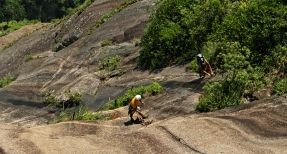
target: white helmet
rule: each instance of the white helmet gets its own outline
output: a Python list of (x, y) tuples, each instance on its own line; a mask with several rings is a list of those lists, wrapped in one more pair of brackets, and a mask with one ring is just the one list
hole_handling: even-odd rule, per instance
[(204, 56), (200, 53), (196, 55), (198, 56), (196, 57), (202, 58)]
[(135, 98), (137, 100), (141, 100), (141, 95), (136, 95)]

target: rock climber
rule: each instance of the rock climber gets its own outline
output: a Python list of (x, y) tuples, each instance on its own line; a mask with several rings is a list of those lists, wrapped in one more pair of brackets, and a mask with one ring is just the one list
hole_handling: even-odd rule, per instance
[(197, 53), (196, 59), (197, 57), (198, 70), (200, 77), (200, 78), (204, 78), (207, 75), (211, 76), (214, 75), (213, 71), (209, 63), (201, 53), (199, 53), (198, 55)]
[(142, 118), (143, 119), (144, 119), (147, 117), (145, 116), (140, 112), (140, 108), (139, 106), (145, 103), (142, 101), (142, 99), (141, 95), (137, 95), (130, 101), (129, 106), (129, 108), (128, 113), (130, 117), (132, 122), (134, 122), (133, 115), (136, 111)]

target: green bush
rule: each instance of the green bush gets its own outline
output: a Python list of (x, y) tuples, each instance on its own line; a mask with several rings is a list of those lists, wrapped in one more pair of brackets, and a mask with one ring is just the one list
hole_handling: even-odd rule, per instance
[(101, 47), (109, 46), (113, 44), (113, 41), (111, 40), (104, 40), (100, 42)]
[(75, 0), (75, 5), (73, 6), (77, 6), (73, 9), (71, 9), (71, 8), (67, 10), (67, 13), (70, 15), (76, 14), (74, 13), (80, 14), (89, 6), (95, 1), (93, 0), (77, 0), (76, 2)]
[(196, 60), (192, 60), (188, 65), (186, 69), (189, 70), (191, 70), (193, 72), (197, 72), (198, 71), (198, 67), (197, 62)]
[(78, 92), (74, 92), (68, 91), (65, 92), (65, 97), (67, 98), (66, 100), (62, 100), (56, 96), (55, 92), (53, 91), (48, 91), (43, 94), (44, 100), (44, 104), (48, 105), (49, 106), (60, 108), (64, 109), (73, 107), (78, 106), (82, 104), (82, 100), (81, 99), (82, 95)]
[(249, 64), (253, 67), (262, 65), (265, 60), (270, 54), (275, 55), (274, 52), (282, 51), (287, 42), (286, 36), (287, 20), (287, 6), (283, 1), (275, 0), (254, 0), (250, 1), (230, 0), (204, 0), (200, 1), (188, 0), (164, 0), (159, 2), (158, 7), (151, 17), (151, 21), (145, 32), (141, 43), (143, 47), (142, 51), (140, 52), (139, 65), (145, 68), (154, 69), (177, 63), (186, 63), (193, 59), (196, 53), (200, 52), (204, 53), (208, 46), (212, 44), (214, 48), (209, 51), (214, 61), (210, 61), (217, 68), (225, 65), (226, 69), (230, 69), (239, 67), (246, 68)]
[(203, 97), (200, 98), (199, 101), (198, 105), (196, 106), (196, 110), (202, 112), (206, 112), (218, 110), (227, 107), (235, 106), (241, 104), (242, 102), (241, 98), (242, 98), (244, 92), (244, 88), (245, 84), (234, 76), (232, 78), (228, 78), (224, 80), (211, 82), (205, 85), (204, 88), (204, 93)]
[(56, 122), (60, 122), (67, 121), (71, 120), (71, 116), (68, 112), (64, 110), (65, 111), (61, 111), (59, 115), (53, 120)]
[(84, 121), (98, 120), (106, 118), (101, 112), (92, 112), (88, 111), (87, 107), (81, 106), (80, 106), (75, 113), (75, 115), (73, 120), (86, 120)]
[(0, 1), (0, 22), (10, 20), (23, 20), (25, 18), (26, 14), (26, 12), (24, 6), (23, 6), (21, 1), (15, 0), (2, 0), (4, 1)]
[(74, 15), (75, 10), (77, 10), (82, 9), (90, 5), (94, 0), (62, 0), (58, 1), (54, 0), (40, 0), (42, 1), (34, 0), (25, 0), (21, 1), (17, 0), (3, 0), (5, 1), (0, 1), (0, 22), (5, 21), (14, 20), (18, 20), (16, 21), (27, 19), (32, 20), (34, 19), (44, 21), (44, 22), (49, 21), (56, 18), (60, 18), (69, 13), (73, 13)]
[(12, 82), (16, 80), (16, 78), (12, 76), (6, 76), (0, 79), (0, 88), (2, 88), (8, 85)]
[(101, 69), (105, 69), (109, 71), (112, 71), (117, 69), (121, 61), (121, 57), (117, 55), (108, 57), (105, 58), (101, 61), (100, 62)]
[[(286, 1), (280, 0), (252, 0), (248, 1), (236, 0), (163, 0), (159, 2), (155, 11), (151, 17), (151, 21), (145, 31), (141, 44), (143, 48), (140, 52), (139, 65), (152, 70), (170, 65), (190, 62), (189, 68), (196, 70), (195, 55), (200, 52), (204, 54), (218, 74), (222, 74), (229, 77), (225, 80), (207, 84), (204, 89), (204, 94), (198, 107), (199, 111), (212, 111), (228, 106), (239, 104), (241, 97), (245, 94), (251, 95), (255, 92), (273, 83), (275, 78), (281, 78), (286, 75), (287, 67), (287, 39), (286, 35), (287, 23), (287, 5)], [(236, 85), (241, 85), (242, 90), (236, 89)], [(282, 89), (280, 85), (278, 81), (278, 89)], [(232, 92), (226, 92), (231, 87)], [(235, 76), (234, 80), (229, 76)]]
[(139, 38), (135, 38), (131, 41), (135, 46), (139, 46), (141, 44), (141, 40)]
[(238, 70), (247, 69), (252, 66), (250, 64), (250, 63), (248, 60), (249, 55), (250, 57), (250, 52), (251, 52), (248, 48), (244, 47), (243, 48), (239, 42), (219, 42), (221, 43), (217, 43), (215, 48), (214, 49), (214, 53), (211, 58), (212, 63), (219, 69), (223, 72), (232, 71)]
[(82, 105), (72, 110), (63, 110), (55, 117), (54, 122), (59, 122), (75, 120), (84, 121), (90, 121), (99, 120), (108, 119), (101, 113), (103, 112), (92, 112), (88, 111), (87, 107)]
[(15, 31), (26, 25), (33, 24), (37, 23), (39, 21), (34, 20), (28, 21), (30, 20), (24, 20), (22, 21), (14, 21), (4, 22), (0, 23), (0, 37), (6, 35), (11, 32)]
[(138, 94), (143, 96), (144, 95), (155, 95), (163, 92), (164, 90), (162, 86), (158, 83), (156, 82), (152, 82), (154, 83), (145, 86), (141, 86), (132, 88), (127, 90), (123, 95), (119, 97), (115, 100), (109, 102), (104, 105), (100, 110), (109, 110), (117, 108), (123, 106), (127, 105), (132, 98), (136, 95)]
[(57, 106), (61, 105), (61, 102), (60, 101), (56, 96), (54, 92), (55, 91), (47, 91), (49, 92), (45, 92), (43, 95), (44, 99), (43, 103), (46, 105), (51, 106)]
[(287, 77), (284, 78), (275, 82), (273, 89), (273, 92), (277, 95), (282, 95), (286, 93), (287, 93)]
[(140, 53), (139, 61), (139, 65), (144, 68), (153, 69), (159, 68), (177, 63), (185, 63), (193, 59), (195, 55), (201, 51), (205, 42), (207, 41), (209, 35), (214, 29), (212, 26), (217, 22), (221, 20), (225, 9), (225, 4), (220, 2), (220, 0), (201, 1), (187, 0), (164, 0), (159, 2), (158, 7), (154, 14), (151, 17), (151, 21), (146, 30), (141, 42), (143, 48)]
[(80, 106), (78, 105), (82, 104), (82, 100), (81, 99), (82, 95), (78, 92), (66, 91), (65, 94), (67, 96), (68, 100), (64, 101), (64, 105), (67, 107)]
[(265, 72), (269, 72), (273, 73), (278, 74), (278, 75), (283, 74), (283, 75), (287, 73), (287, 45), (278, 45), (272, 50), (270, 55), (266, 57), (265, 61), (263, 63), (264, 69), (265, 67)]
[(208, 83), (203, 87), (204, 95), (200, 98), (199, 103), (196, 108), (199, 112), (206, 112), (218, 110), (227, 107), (239, 105), (242, 101), (243, 95), (251, 95), (255, 92), (267, 85), (268, 81), (262, 72), (262, 68), (258, 67), (254, 69), (252, 68), (248, 69), (238, 70), (231, 72), (226, 73), (226, 80), (213, 81)]
[(251, 95), (255, 92), (264, 87), (268, 84), (268, 80), (264, 73), (262, 73), (262, 70), (264, 70), (260, 67), (256, 67), (258, 68), (253, 68), (246, 70), (239, 71), (237, 74), (237, 78), (239, 78), (245, 85), (245, 94), (251, 94)]
[(273, 50), (278, 44), (287, 44), (286, 34), (283, 32), (286, 31), (287, 25), (287, 21), (285, 20), (287, 17), (287, 6), (281, 3), (277, 0), (252, 0), (250, 1), (236, 1), (231, 4), (222, 22), (215, 27), (215, 32), (211, 36), (211, 40), (218, 42), (226, 42), (226, 40), (233, 42), (238, 41), (242, 47), (248, 48), (251, 51), (250, 56), (248, 59), (253, 65), (260, 65), (265, 58), (265, 56), (269, 55), (271, 50)]

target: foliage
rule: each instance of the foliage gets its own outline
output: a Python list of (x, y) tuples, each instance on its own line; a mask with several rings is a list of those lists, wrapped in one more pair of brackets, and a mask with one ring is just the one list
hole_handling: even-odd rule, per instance
[(3, 0), (1, 1), (0, 2), (0, 22), (4, 21), (13, 20), (21, 20), (25, 18), (26, 14), (25, 8), (24, 7), (21, 3), (21, 1), (15, 0)]
[(258, 67), (256, 68), (251, 68), (253, 69), (239, 71), (237, 74), (238, 78), (240, 78), (245, 85), (245, 94), (252, 94), (260, 89), (262, 89), (266, 84), (267, 86), (268, 81), (269, 81), (266, 76), (262, 73), (262, 68)]
[(158, 83), (156, 82), (152, 82), (154, 83), (144, 86), (134, 87), (130, 89), (129, 89), (121, 96), (116, 99), (105, 104), (100, 110), (109, 110), (117, 108), (123, 106), (127, 105), (132, 98), (136, 95), (138, 95), (138, 94), (143, 96), (146, 95), (155, 95), (163, 92), (164, 90), (162, 86)]
[(238, 70), (246, 69), (250, 67), (250, 62), (246, 59), (250, 56), (250, 52), (251, 52), (248, 48), (244, 47), (241, 46), (239, 42), (221, 42), (217, 44), (217, 47), (215, 47), (215, 51), (213, 57), (211, 57), (211, 61), (212, 61), (214, 65), (216, 65), (219, 70), (220, 68), (222, 72)]
[(142, 41), (138, 38), (134, 38), (131, 42), (136, 46), (139, 46), (141, 42)]
[(188, 65), (186, 69), (189, 70), (191, 70), (193, 72), (197, 72), (198, 66), (197, 61), (196, 60), (192, 60)]
[(75, 113), (74, 120), (86, 120), (84, 121), (98, 120), (106, 118), (101, 112), (92, 112), (88, 111), (86, 107), (82, 106), (80, 106)]
[(54, 120), (56, 122), (68, 121), (72, 118), (70, 118), (71, 116), (68, 112), (64, 110), (65, 111), (61, 111), (59, 114)]
[(43, 94), (44, 100), (43, 102), (45, 102), (43, 103), (49, 106), (58, 106), (60, 103), (60, 101), (56, 96), (54, 92), (55, 91), (47, 91), (49, 92), (46, 92)]
[(198, 105), (196, 106), (196, 110), (202, 112), (206, 112), (213, 111), (225, 108), (225, 107), (229, 107), (233, 106), (238, 105), (242, 103), (241, 98), (243, 95), (245, 83), (240, 80), (234, 76), (221, 81), (217, 81), (211, 82), (205, 85), (204, 88), (204, 96), (200, 98)]
[(0, 88), (2, 88), (8, 85), (12, 82), (16, 80), (16, 78), (12, 76), (6, 76), (0, 79)]
[(70, 13), (72, 9), (77, 7), (84, 3), (85, 4), (89, 4), (94, 0), (58, 0), (60, 1), (52, 0), (25, 0), (21, 1), (17, 0), (1, 0), (0, 3), (0, 22), (12, 20), (17, 20), (17, 21), (25, 19), (35, 19), (43, 21), (49, 21), (52, 19), (56, 18), (60, 18), (68, 13)]
[(221, 109), (232, 106), (239, 105), (242, 101), (242, 95), (251, 95), (255, 92), (267, 85), (268, 81), (262, 72), (261, 67), (254, 68), (256, 69), (251, 68), (249, 69), (235, 70), (231, 72), (226, 73), (227, 77), (223, 80), (215, 81), (207, 83), (203, 88), (204, 94), (200, 99), (199, 103), (196, 108), (198, 111), (205, 112), (213, 111)]
[(251, 51), (250, 56), (248, 59), (252, 64), (260, 64), (270, 53), (273, 48), (279, 44), (283, 44), (287, 43), (286, 36), (285, 32), (287, 27), (287, 20), (286, 22), (287, 14), (287, 6), (280, 3), (276, 0), (254, 0), (250, 1), (239, 1), (233, 3), (221, 24), (217, 25), (215, 32), (211, 36), (212, 40), (217, 41), (224, 42), (227, 40), (233, 42), (238, 41), (242, 47), (247, 47)]
[(44, 100), (44, 104), (48, 105), (49, 106), (60, 108), (63, 108), (63, 110), (67, 108), (69, 108), (81, 105), (82, 101), (81, 99), (82, 95), (78, 92), (74, 92), (68, 91), (65, 92), (65, 98), (67, 99), (61, 99), (58, 97), (56, 95), (54, 91), (48, 91), (43, 94)]
[(159, 68), (176, 63), (184, 63), (191, 60), (198, 52), (201, 52), (203, 45), (207, 40), (207, 36), (213, 31), (212, 25), (222, 19), (222, 15), (224, 12), (224, 5), (218, 0), (203, 1), (185, 0), (163, 0), (158, 4), (158, 8), (151, 17), (151, 21), (142, 39), (142, 44), (143, 48), (139, 60), (140, 65), (144, 68), (153, 69)]
[(25, 55), (25, 56), (24, 60), (25, 58), (25, 62), (27, 62), (33, 60), (35, 58), (31, 55), (33, 54), (29, 54)]
[(116, 70), (121, 61), (121, 57), (117, 55), (115, 55), (113, 56), (108, 57), (104, 58), (101, 62), (100, 60), (100, 65), (102, 69), (105, 69), (111, 71)]
[(100, 42), (101, 47), (109, 46), (113, 44), (113, 41), (111, 40), (104, 40)]
[[(139, 60), (139, 64), (145, 68), (154, 69), (159, 68), (176, 63), (186, 63), (193, 59), (194, 55), (199, 52), (205, 52), (206, 46), (213, 44), (215, 48), (208, 54), (212, 54), (211, 58), (215, 58), (214, 65), (220, 68), (225, 62), (229, 62), (225, 67), (235, 67), (234, 62), (243, 60), (243, 64), (240, 64), (239, 67), (246, 67), (248, 62), (252, 67), (255, 65), (261, 65), (264, 60), (273, 52), (276, 46), (285, 46), (287, 42), (286, 36), (287, 20), (286, 22), (287, 14), (286, 4), (278, 0), (254, 0), (250, 1), (230, 0), (204, 0), (200, 1), (188, 0), (164, 0), (159, 2), (157, 10), (152, 14), (151, 21), (145, 32), (144, 36), (141, 43), (143, 47)], [(228, 66), (231, 62), (233, 66)], [(233, 61), (229, 61), (230, 57)]]
[(72, 8), (76, 8), (74, 9), (68, 8), (68, 14), (73, 14), (77, 12), (78, 14), (78, 15), (82, 13), (85, 9), (86, 8), (91, 4), (93, 4), (91, 3), (95, 1), (93, 0), (77, 0), (75, 4)]
[(66, 91), (65, 94), (68, 99), (64, 102), (65, 106), (68, 107), (79, 106), (82, 102), (81, 97), (83, 96), (78, 92)]
[(265, 71), (274, 73), (278, 75), (283, 75), (287, 73), (287, 45), (277, 45), (273, 50), (272, 48), (271, 55), (270, 55), (264, 60), (263, 65), (266, 70)]
[(287, 93), (287, 77), (284, 78), (275, 82), (274, 86), (273, 91), (276, 95), (284, 95), (282, 94)]
[(23, 20), (21, 21), (14, 21), (4, 22), (0, 23), (0, 37), (5, 35), (22, 27), (26, 25), (37, 23), (39, 21), (33, 20), (29, 21), (27, 20)]
[(56, 122), (60, 122), (74, 120), (86, 121), (90, 121), (106, 119), (108, 117), (106, 117), (101, 113), (103, 112), (94, 112), (88, 111), (87, 107), (82, 105), (72, 110), (65, 110), (61, 111), (58, 115), (54, 120)]
[(86, 121), (103, 119), (107, 118), (101, 113), (103, 112), (92, 112), (88, 111), (87, 107), (82, 103), (81, 98), (81, 94), (77, 92), (66, 91), (65, 94), (66, 99), (61, 99), (57, 97), (54, 91), (49, 91), (45, 93), (44, 94), (44, 104), (48, 105), (49, 106), (58, 108), (60, 111), (54, 120), (54, 122), (59, 122), (73, 120), (84, 120)]
[[(217, 72), (227, 77), (226, 79), (208, 83), (204, 88), (204, 94), (198, 106), (198, 110), (203, 111), (211, 111), (232, 105), (239, 104), (241, 97), (245, 94), (251, 95), (255, 92), (267, 86), (269, 87), (275, 82), (274, 89), (281, 89), (277, 91), (284, 91), (283, 81), (274, 82), (274, 79), (286, 77), (287, 65), (287, 9), (287, 5), (286, 1), (280, 0), (251, 0), (249, 1), (241, 0), (163, 0), (158, 3), (156, 11), (152, 14), (150, 23), (146, 29), (141, 44), (143, 48), (140, 53), (139, 62), (139, 66), (152, 70), (170, 65), (190, 62), (189, 68), (196, 69), (195, 54), (199, 53), (203, 53)], [(243, 89), (236, 88), (237, 85)]]

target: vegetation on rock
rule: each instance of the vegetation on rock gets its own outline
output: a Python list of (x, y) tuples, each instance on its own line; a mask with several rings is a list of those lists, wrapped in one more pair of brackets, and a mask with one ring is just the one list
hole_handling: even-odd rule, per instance
[(127, 90), (124, 94), (116, 99), (105, 104), (100, 110), (110, 110), (127, 105), (128, 105), (129, 101), (136, 95), (138, 95), (138, 94), (143, 96), (148, 95), (155, 95), (164, 92), (164, 90), (162, 86), (158, 83), (156, 82), (154, 82), (151, 84), (143, 86), (135, 87), (132, 88)]
[(78, 92), (66, 91), (64, 97), (62, 98), (58, 97), (55, 93), (54, 91), (49, 91), (45, 93), (44, 94), (44, 104), (49, 105), (47, 106), (58, 108), (59, 112), (55, 115), (57, 115), (53, 121), (54, 122), (58, 122), (74, 120), (82, 120), (86, 121), (103, 119), (107, 118), (100, 112), (93, 112), (89, 111), (81, 99), (82, 95)]
[(80, 106), (73, 110), (65, 110), (61, 111), (58, 115), (54, 120), (54, 122), (58, 122), (74, 120), (89, 121), (105, 119), (108, 117), (106, 117), (100, 112), (94, 112), (88, 111), (87, 107), (80, 105)]
[(187, 63), (191, 61), (190, 68), (195, 70), (195, 54), (202, 53), (208, 57), (210, 62), (217, 72), (226, 76), (219, 81), (210, 81), (204, 88), (204, 93), (197, 108), (200, 111), (212, 111), (226, 107), (240, 104), (242, 96), (247, 95), (251, 95), (255, 92), (265, 87), (274, 85), (274, 90), (276, 94), (282, 94), (287, 92), (284, 89), (284, 77), (286, 76), (287, 66), (287, 5), (286, 1), (280, 0), (252, 0), (248, 1), (236, 0), (164, 0), (159, 2), (156, 11), (152, 14), (150, 22), (141, 41), (142, 49), (139, 59), (139, 66), (152, 70), (175, 64), (180, 64)]
[(26, 25), (37, 23), (39, 21), (33, 20), (29, 21), (29, 20), (18, 21), (12, 20), (13, 21), (5, 22), (0, 23), (0, 37), (5, 35), (18, 29)]
[(17, 0), (1, 0), (0, 3), (0, 22), (14, 20), (20, 21), (25, 19), (32, 20), (36, 19), (37, 20), (43, 21), (45, 22), (55, 18), (60, 18), (67, 14), (68, 13), (74, 8), (79, 6), (84, 3), (89, 3), (89, 4), (94, 0), (59, 0), (61, 1), (53, 0), (40, 0), (42, 1), (34, 0), (25, 0), (21, 1)]
[(82, 100), (81, 99), (82, 95), (78, 92), (66, 91), (65, 94), (64, 98), (60, 99), (62, 98), (57, 97), (57, 95), (53, 92), (55, 91), (48, 91), (43, 94), (44, 100), (44, 104), (45, 104), (52, 107), (61, 108), (64, 110), (67, 108), (69, 108), (81, 105), (82, 104)]
[(2, 88), (8, 85), (12, 82), (16, 80), (16, 78), (12, 76), (6, 76), (0, 79), (0, 88)]
[(109, 71), (112, 71), (117, 69), (121, 61), (121, 57), (117, 55), (112, 56), (104, 58), (101, 62), (100, 60), (100, 65), (102, 69), (105, 69)]
[(113, 44), (113, 41), (111, 40), (104, 40), (100, 42), (101, 47), (109, 46)]
[(284, 78), (280, 80), (275, 82), (274, 86), (274, 90), (273, 90), (276, 95), (284, 95), (282, 94), (287, 93), (287, 77)]

